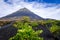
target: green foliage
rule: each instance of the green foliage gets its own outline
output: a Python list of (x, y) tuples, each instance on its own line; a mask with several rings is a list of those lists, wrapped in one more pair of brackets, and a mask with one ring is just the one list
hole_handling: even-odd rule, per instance
[(24, 21), (22, 22), (29, 22), (30, 21), (30, 17), (26, 16), (24, 16), (20, 18)]
[(17, 21), (12, 25), (17, 28), (18, 28), (17, 33), (15, 36), (10, 38), (9, 40), (42, 40), (44, 39), (38, 36), (39, 35), (44, 31), (42, 30), (36, 30), (38, 31), (33, 30), (33, 27), (35, 27), (39, 28), (36, 26), (41, 25), (47, 28), (55, 37), (60, 35), (60, 21), (58, 20), (40, 20), (36, 21), (38, 20), (33, 20), (31, 21), (29, 17), (25, 16), (21, 18), (23, 19), (19, 21)]
[(41, 20), (40, 22), (39, 20), (39, 24), (44, 25), (46, 28), (47, 26), (47, 29), (55, 36), (53, 37), (57, 37), (60, 36), (60, 21), (58, 20)]
[(60, 35), (60, 26), (54, 25), (51, 27), (50, 28), (51, 33), (55, 36), (53, 37), (57, 37), (57, 39)]
[(57, 37), (57, 39), (60, 35), (60, 21), (56, 20), (55, 20), (51, 23), (52, 22), (49, 22), (53, 25), (49, 28), (50, 32), (55, 36), (53, 37)]
[(43, 20), (39, 20), (38, 23), (42, 25), (45, 25), (47, 23)]
[[(44, 39), (38, 36), (38, 35), (42, 33), (44, 31), (40, 30), (35, 31), (32, 29), (32, 25), (31, 27), (28, 22), (17, 21), (14, 25), (14, 26), (18, 28), (17, 33), (14, 37), (13, 37), (8, 40), (42, 40)], [(36, 25), (35, 23), (34, 25)]]
[(31, 21), (30, 24), (31, 26), (36, 27), (38, 26), (38, 22), (36, 21)]
[(56, 25), (53, 25), (50, 29), (50, 30), (52, 33), (57, 31), (60, 30), (60, 27)]

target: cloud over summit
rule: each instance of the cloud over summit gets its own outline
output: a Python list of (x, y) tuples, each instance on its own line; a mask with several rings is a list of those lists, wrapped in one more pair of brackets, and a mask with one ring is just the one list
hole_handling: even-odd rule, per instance
[[(24, 2), (24, 0), (8, 0), (4, 2), (4, 0), (0, 0), (0, 17), (2, 17), (10, 14), (20, 9), (25, 7), (36, 14), (44, 18), (46, 18), (59, 19), (60, 21), (60, 4), (56, 5), (58, 4), (46, 3), (39, 3), (35, 1), (33, 2)], [(10, 3), (11, 3), (11, 4), (10, 5)]]

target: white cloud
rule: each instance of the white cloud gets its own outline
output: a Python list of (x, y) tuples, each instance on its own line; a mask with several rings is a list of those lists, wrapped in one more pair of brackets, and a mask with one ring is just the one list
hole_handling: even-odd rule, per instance
[(7, 2), (12, 2), (14, 4), (10, 5), (0, 0), (0, 17), (5, 16), (14, 12), (24, 7), (25, 7), (33, 12), (38, 15), (44, 18), (49, 18), (56, 19), (60, 20), (60, 7), (59, 9), (60, 5), (60, 4), (56, 5), (57, 4), (52, 4), (44, 3), (32, 2), (28, 3), (30, 2), (25, 2), (22, 0), (18, 1), (20, 0), (14, 1), (16, 0), (10, 1)]

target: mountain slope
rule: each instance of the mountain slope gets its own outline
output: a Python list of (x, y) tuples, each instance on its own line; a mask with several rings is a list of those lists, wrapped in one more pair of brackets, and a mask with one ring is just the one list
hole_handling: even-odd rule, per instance
[(17, 17), (18, 18), (23, 16), (27, 16), (31, 18), (32, 19), (39, 19), (37, 20), (42, 19), (43, 19), (43, 18), (35, 14), (29, 10), (25, 8), (23, 8), (11, 14), (4, 17), (3, 16), (3, 20), (4, 18), (8, 18)]

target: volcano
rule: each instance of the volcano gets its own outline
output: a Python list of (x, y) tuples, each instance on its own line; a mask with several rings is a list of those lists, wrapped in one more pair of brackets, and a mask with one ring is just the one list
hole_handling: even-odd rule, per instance
[(31, 18), (32, 19), (42, 20), (43, 18), (35, 14), (26, 8), (21, 8), (23, 9), (20, 9), (17, 11), (11, 14), (1, 18), (5, 19), (8, 18), (8, 19), (11, 18), (13, 19), (13, 17), (18, 18), (23, 16), (27, 16)]

